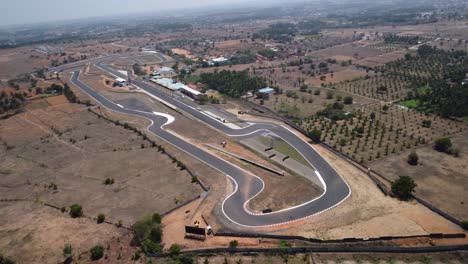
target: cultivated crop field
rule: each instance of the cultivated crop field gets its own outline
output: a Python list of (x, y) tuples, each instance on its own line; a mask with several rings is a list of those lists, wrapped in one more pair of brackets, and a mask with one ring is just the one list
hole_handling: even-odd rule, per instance
[[(421, 145), (427, 144), (441, 137), (460, 133), (468, 129), (466, 124), (446, 119), (433, 115), (427, 115), (423, 113), (404, 109), (400, 107), (392, 105), (383, 106), (379, 104), (364, 106), (362, 111), (358, 111), (356, 117), (345, 120), (335, 122), (323, 117), (313, 116), (305, 119), (301, 125), (305, 130), (310, 131), (316, 128), (322, 132), (322, 141), (332, 146), (341, 152), (348, 155), (357, 160), (366, 163), (386, 157), (393, 154), (397, 154)], [(425, 127), (422, 120), (429, 120), (431, 123), (430, 127)]]
[(353, 94), (361, 95), (362, 96), (388, 102), (402, 99), (406, 97), (410, 87), (409, 78), (399, 75), (381, 74), (377, 74), (371, 77), (370, 76), (360, 77), (356, 79), (344, 81), (337, 84), (328, 85), (328, 87)]

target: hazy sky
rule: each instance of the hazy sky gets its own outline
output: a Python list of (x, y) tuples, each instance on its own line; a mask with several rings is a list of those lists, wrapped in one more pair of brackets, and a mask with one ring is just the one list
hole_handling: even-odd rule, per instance
[[(253, 2), (245, 0), (149, 0), (0, 0), (0, 26), (7, 25), (20, 24), (52, 21), (91, 17), (142, 12), (151, 12), (155, 11), (186, 7), (193, 7), (215, 5), (230, 3)], [(266, 0), (261, 0), (256, 2), (263, 2)]]

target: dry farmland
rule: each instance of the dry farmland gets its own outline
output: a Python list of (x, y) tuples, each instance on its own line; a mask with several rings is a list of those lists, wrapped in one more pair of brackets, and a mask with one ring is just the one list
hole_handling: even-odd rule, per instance
[[(191, 199), (202, 191), (198, 185), (192, 184), (188, 173), (177, 168), (171, 159), (159, 152), (135, 133), (105, 121), (90, 113), (84, 107), (66, 104), (26, 112), (1, 122), (1, 187), (1, 198), (20, 199), (47, 202), (60, 207), (78, 203), (83, 206), (85, 215), (94, 216), (103, 212), (112, 223), (122, 220), (125, 225), (130, 225), (143, 215), (154, 212), (165, 212), (181, 202)], [(115, 182), (108, 185), (102, 183), (108, 178)], [(22, 131), (19, 135), (17, 131)]]
[[(335, 122), (323, 117), (313, 116), (304, 120), (301, 125), (304, 129), (309, 130), (316, 128), (322, 131), (322, 141), (332, 146), (336, 149), (350, 156), (359, 161), (367, 163), (371, 161), (380, 159), (389, 155), (403, 152), (409, 149), (432, 142), (438, 138), (459, 133), (467, 130), (468, 126), (462, 123), (441, 118), (434, 115), (429, 115), (411, 110), (407, 110), (397, 106), (383, 106), (379, 104), (375, 104), (364, 107), (362, 111), (358, 112), (357, 117), (346, 120)], [(424, 120), (431, 120), (431, 127), (424, 127), (422, 121)], [(374, 119), (371, 118), (375, 115)]]
[(344, 81), (336, 84), (329, 85), (329, 87), (352, 94), (355, 94), (388, 102), (398, 100), (405, 98), (409, 90), (409, 79), (410, 78), (398, 75), (392, 75), (376, 74), (378, 75), (361, 77), (351, 80)]

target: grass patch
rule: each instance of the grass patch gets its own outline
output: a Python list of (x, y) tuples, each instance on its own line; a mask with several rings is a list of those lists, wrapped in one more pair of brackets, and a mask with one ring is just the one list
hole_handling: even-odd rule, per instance
[(201, 77), (198, 75), (190, 75), (186, 77), (186, 82), (195, 84), (196, 83), (200, 81), (201, 81)]
[(420, 107), (420, 101), (416, 99), (410, 99), (412, 100), (408, 100), (399, 102), (399, 106), (400, 105), (410, 108), (418, 108), (419, 105)]
[(466, 117), (463, 117), (464, 122), (468, 123), (468, 116), (464, 116)]
[[(307, 160), (293, 147), (283, 140), (278, 138), (274, 138), (274, 140), (273, 140), (269, 137), (260, 136), (260, 140), (264, 145), (273, 147), (273, 149), (284, 155), (288, 156), (292, 159), (293, 159), (306, 166), (309, 167), (311, 166)], [(272, 143), (273, 141), (273, 145), (271, 145)]]

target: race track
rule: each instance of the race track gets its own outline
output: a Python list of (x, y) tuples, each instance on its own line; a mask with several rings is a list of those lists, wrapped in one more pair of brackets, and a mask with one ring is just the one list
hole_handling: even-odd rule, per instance
[[(316, 169), (316, 174), (322, 183), (324, 191), (321, 196), (305, 203), (278, 211), (262, 214), (255, 214), (249, 211), (246, 206), (249, 201), (263, 190), (264, 184), (260, 178), (240, 168), (181, 139), (165, 130), (164, 125), (168, 122), (178, 122), (167, 115), (146, 112), (141, 109), (129, 109), (117, 104), (98, 93), (79, 80), (80, 72), (74, 71), (71, 79), (72, 83), (78, 87), (101, 105), (113, 111), (146, 118), (152, 121), (152, 125), (148, 126), (148, 130), (160, 138), (228, 176), (235, 186), (235, 190), (222, 202), (222, 210), (225, 217), (236, 224), (245, 227), (261, 227), (278, 225), (306, 218), (330, 209), (344, 201), (351, 193), (349, 186), (327, 161), (320, 156), (313, 147), (284, 126), (267, 123), (255, 123), (244, 128), (234, 129), (198, 110), (196, 106), (165, 94), (145, 83), (135, 80), (131, 83), (136, 87), (196, 118), (210, 126), (232, 137), (240, 138), (252, 137), (267, 132), (273, 133), (286, 141), (305, 157), (304, 158)], [(116, 77), (126, 77), (117, 71), (99, 62), (95, 65)]]

